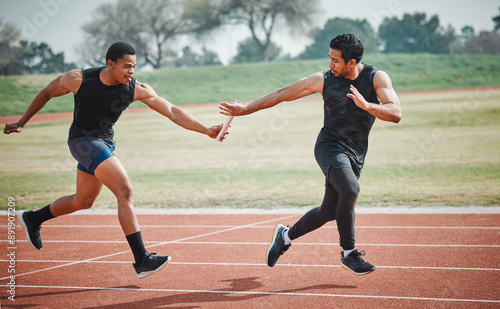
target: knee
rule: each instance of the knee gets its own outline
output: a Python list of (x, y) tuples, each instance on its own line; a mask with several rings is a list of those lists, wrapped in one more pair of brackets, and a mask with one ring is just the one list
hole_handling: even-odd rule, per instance
[(133, 199), (133, 188), (131, 184), (129, 183), (124, 183), (120, 188), (116, 196), (118, 200), (121, 200), (128, 203), (132, 203)]
[(75, 198), (74, 204), (76, 208), (80, 210), (89, 209), (93, 206), (95, 199), (91, 198)]
[(360, 190), (359, 186), (358, 186), (354, 188), (352, 188), (347, 192), (347, 196), (350, 198), (352, 198), (357, 199), (357, 198), (359, 194)]
[(360, 190), (359, 185), (355, 186), (350, 186), (343, 192), (342, 192), (345, 199), (353, 208), (357, 200)]

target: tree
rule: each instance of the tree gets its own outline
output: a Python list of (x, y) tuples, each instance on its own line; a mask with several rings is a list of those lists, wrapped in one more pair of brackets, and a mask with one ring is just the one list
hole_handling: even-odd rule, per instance
[(26, 42), (27, 43), (24, 49), (24, 53), (22, 61), (23, 63), (24, 71), (29, 74), (38, 74), (61, 73), (77, 67), (74, 63), (65, 63), (64, 58), (64, 52), (54, 53), (47, 43)]
[(14, 24), (6, 22), (5, 24), (1, 19), (0, 22), (0, 75), (22, 74), (22, 66), (23, 44), (21, 40), (20, 31)]
[(217, 54), (212, 51), (208, 50), (205, 48), (202, 49), (202, 54), (199, 54), (193, 51), (189, 46), (184, 46), (181, 57), (177, 58), (175, 61), (175, 67), (188, 67), (206, 65), (212, 65), (221, 64)]
[(201, 53), (200, 59), (198, 64), (201, 65), (219, 65), (223, 64), (220, 61), (219, 57), (216, 53), (205, 48), (202, 49), (202, 55)]
[(473, 27), (471, 26), (466, 25), (461, 29), (461, 33), (460, 38), (466, 40), (474, 36), (475, 32)]
[(378, 41), (375, 32), (369, 22), (365, 19), (361, 20), (357, 19), (342, 18), (338, 18), (329, 19), (326, 23), (323, 29), (316, 29), (314, 36), (314, 42), (310, 45), (306, 47), (305, 51), (300, 54), (297, 58), (304, 59), (311, 59), (328, 57), (328, 53), (330, 41), (336, 36), (343, 33), (351, 33), (357, 36), (363, 43), (366, 52), (379, 52)]
[[(243, 41), (238, 44), (237, 54), (232, 60), (233, 63), (240, 63), (257, 62), (261, 60), (262, 54), (260, 48), (260, 46), (256, 43), (254, 39), (250, 37)], [(279, 59), (281, 52), (281, 48), (275, 44), (271, 42), (269, 47), (268, 56), (268, 61), (273, 61)]]
[(456, 38), (454, 30), (450, 25), (445, 31), (440, 25), (439, 18), (436, 14), (428, 20), (425, 13), (415, 13), (412, 15), (405, 13), (401, 20), (396, 17), (389, 18), (385, 18), (379, 27), (379, 38), (384, 42), (384, 52), (390, 52), (413, 53), (421, 52), (438, 53), (450, 53), (450, 46)]
[(500, 54), (500, 34), (498, 30), (500, 29), (500, 15), (499, 15), (492, 18), (493, 22), (495, 23), (493, 31), (481, 31), (479, 35), (475, 35), (474, 29), (470, 26), (466, 26), (461, 29), (461, 34), (455, 45), (453, 47), (453, 53), (470, 54)]
[[(492, 18), (492, 19), (495, 24), (494, 27), (494, 31), (498, 31), (500, 28), (500, 15), (498, 15)], [(500, 6), (499, 9), (500, 11)]]
[(94, 14), (92, 20), (82, 26), (84, 33), (85, 40), (80, 46), (79, 50), (82, 60), (91, 66), (105, 65), (104, 56), (108, 47), (113, 43), (117, 41), (125, 41), (133, 45), (139, 53), (138, 57), (140, 62), (146, 63), (140, 55), (147, 45), (140, 35), (143, 26), (139, 22), (134, 2), (133, 1), (121, 0), (114, 4), (102, 4), (94, 10)]
[(496, 31), (482, 31), (477, 35), (473, 35), (463, 42), (454, 48), (454, 53), (471, 54), (500, 54), (500, 34)]
[(465, 53), (465, 50), (464, 50), (466, 42), (472, 37), (474, 36), (475, 32), (474, 28), (471, 26), (467, 25), (463, 27), (462, 26), (461, 33), (457, 38), (452, 44), (451, 47), (451, 52), (454, 53)]
[(96, 9), (94, 18), (82, 28), (86, 34), (86, 41), (82, 46), (82, 55), (90, 65), (104, 64), (103, 56), (108, 46), (117, 41), (126, 41), (135, 47), (139, 64), (148, 64), (154, 68), (158, 68), (174, 61), (177, 52), (171, 47), (177, 37), (191, 32), (194, 22), (186, 18), (184, 12), (188, 1), (180, 0), (120, 0), (115, 4), (103, 4)]
[(204, 32), (215, 29), (223, 25), (229, 25), (242, 24), (247, 26), (251, 34), (251, 38), (258, 48), (259, 54), (257, 61), (270, 61), (272, 42), (272, 35), (278, 24), (284, 24), (295, 34), (305, 31), (312, 22), (315, 13), (317, 12), (318, 0), (191, 0), (191, 8), (195, 7), (199, 10), (189, 9), (191, 18), (202, 20), (200, 32)]
[(4, 23), (0, 21), (0, 75), (26, 74), (51, 73), (57, 73), (64, 72), (75, 67), (74, 63), (64, 63), (64, 52), (54, 53), (47, 43), (43, 43), (38, 44), (34, 42), (29, 42), (21, 38), (20, 30), (14, 24), (8, 23)]

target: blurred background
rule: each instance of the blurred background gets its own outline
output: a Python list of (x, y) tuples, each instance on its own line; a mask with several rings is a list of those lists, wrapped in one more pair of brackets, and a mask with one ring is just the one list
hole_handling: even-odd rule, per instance
[(329, 40), (339, 33), (350, 32), (358, 35), (364, 43), (367, 53), (499, 54), (500, 50), (500, 2), (491, 0), (463, 1), (444, 0), (440, 1), (425, 0), (419, 1), (406, 0), (358, 1), (354, 4), (348, 4), (344, 1), (326, 0), (91, 0), (83, 1), (55, 0), (27, 1), (0, 1), (0, 75), (51, 73), (63, 72), (70, 69), (104, 64), (104, 52), (111, 43), (122, 39), (136, 47), (138, 54), (138, 70), (209, 65), (226, 65), (248, 62), (274, 62), (327, 57)]

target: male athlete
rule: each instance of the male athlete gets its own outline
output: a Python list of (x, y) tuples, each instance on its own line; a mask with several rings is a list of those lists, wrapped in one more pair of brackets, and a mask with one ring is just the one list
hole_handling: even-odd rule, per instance
[(273, 267), (281, 256), (291, 245), (291, 241), (321, 227), (328, 221), (336, 220), (342, 249), (341, 256), (341, 264), (343, 268), (350, 270), (357, 275), (367, 274), (375, 270), (374, 266), (362, 258), (365, 252), (356, 250), (354, 225), (355, 217), (354, 210), (360, 187), (358, 181), (368, 148), (368, 135), (376, 118), (386, 121), (398, 123), (401, 118), (400, 102), (388, 75), (374, 67), (360, 62), (364, 51), (363, 43), (353, 34), (342, 34), (331, 40), (329, 53), (330, 61), (330, 70), (316, 73), (301, 79), (283, 88), (274, 91), (245, 106), (223, 102), (219, 105), (222, 114), (236, 116), (247, 115), (262, 109), (270, 108), (284, 101), (292, 101), (316, 93), (322, 94), (324, 102), (324, 125), (318, 136), (315, 147), (315, 157), (326, 178), (324, 199), (321, 205), (309, 211), (291, 227), (286, 227), (280, 224), (275, 227), (272, 242), (267, 250), (266, 261), (268, 266)]
[(113, 152), (115, 147), (113, 126), (130, 103), (137, 100), (141, 101), (152, 109), (165, 116), (181, 127), (207, 135), (215, 139), (222, 126), (206, 127), (183, 109), (176, 106), (156, 94), (149, 85), (136, 81), (133, 75), (136, 64), (135, 49), (127, 43), (117, 42), (110, 46), (106, 54), (106, 67), (81, 70), (72, 70), (56, 78), (37, 94), (18, 123), (8, 123), (3, 130), (5, 134), (21, 132), (26, 123), (52, 98), (61, 96), (72, 92), (75, 100), (74, 119), (69, 131), (68, 145), (73, 156), (78, 161), (77, 172), (77, 186), (75, 194), (61, 197), (50, 204), (36, 211), (21, 211), (18, 216), (30, 244), (36, 249), (43, 249), (40, 234), (41, 224), (49, 219), (92, 207), (103, 186), (108, 187), (117, 198), (119, 222), (133, 253), (135, 261), (134, 266), (138, 279), (159, 271), (169, 260), (170, 256), (160, 256), (146, 251), (133, 207), (133, 189), (126, 171)]

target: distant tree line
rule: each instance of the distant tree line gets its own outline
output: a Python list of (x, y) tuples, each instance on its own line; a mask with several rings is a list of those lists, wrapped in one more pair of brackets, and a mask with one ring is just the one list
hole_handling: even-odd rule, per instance
[(0, 75), (31, 74), (39, 74), (63, 72), (77, 67), (74, 63), (65, 63), (64, 52), (54, 53), (50, 47), (45, 43), (30, 42), (21, 38), (20, 31), (16, 26), (10, 23), (5, 23), (0, 20)]
[[(451, 26), (443, 27), (437, 15), (429, 17), (424, 13), (405, 14), (401, 17), (385, 17), (375, 30), (367, 19), (333, 18), (328, 20), (322, 28), (311, 28), (312, 22), (319, 13), (319, 0), (118, 0), (111, 4), (102, 4), (94, 12), (93, 18), (83, 26), (84, 38), (78, 49), (82, 60), (88, 66), (104, 65), (104, 53), (110, 44), (120, 40), (130, 42), (137, 50), (138, 65), (155, 68), (174, 67), (184, 67), (221, 64), (218, 55), (206, 47), (221, 39), (221, 30), (241, 24), (249, 30), (250, 36), (238, 43), (236, 55), (232, 58), (231, 63), (278, 61), (294, 59), (272, 40), (275, 29), (286, 27), (292, 36), (308, 36), (313, 40), (295, 59), (307, 59), (327, 57), (329, 40), (338, 34), (347, 32), (355, 34), (363, 41), (366, 53), (382, 52), (387, 53), (485, 53), (500, 54), (500, 15), (492, 18), (494, 26), (492, 31), (483, 31), (477, 34), (471, 26), (464, 26), (458, 35)], [(64, 53), (54, 53), (46, 43), (29, 42), (21, 38), (19, 29), (12, 24), (0, 22), (0, 75), (48, 73), (63, 72), (77, 66), (73, 63), (65, 63)]]
[(440, 54), (455, 53), (466, 54), (477, 53), (500, 54), (500, 15), (492, 18), (495, 25), (493, 31), (483, 31), (476, 35), (472, 26), (466, 26), (461, 29), (461, 34), (457, 35), (451, 25), (445, 28), (440, 24), (439, 17), (435, 15), (428, 18), (425, 13), (416, 13), (412, 14), (404, 14), (402, 18), (394, 17), (386, 17), (379, 26), (377, 33), (366, 19), (335, 18), (328, 20), (323, 29), (315, 29), (313, 36), (315, 41), (304, 50), (297, 58), (306, 59), (324, 57), (326, 53), (325, 44), (333, 37), (338, 34), (349, 32), (357, 35), (363, 42), (367, 53), (373, 52), (396, 53), (436, 53)]

